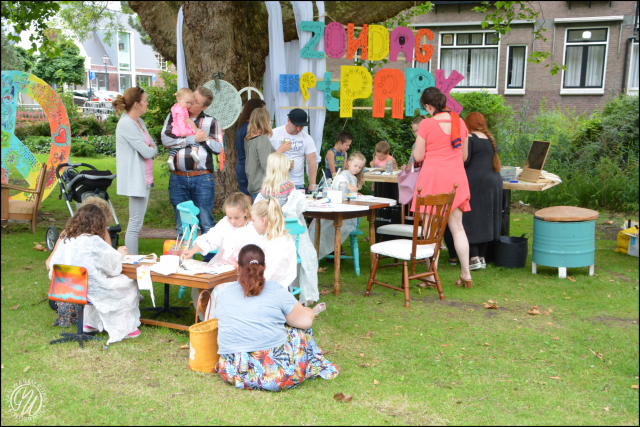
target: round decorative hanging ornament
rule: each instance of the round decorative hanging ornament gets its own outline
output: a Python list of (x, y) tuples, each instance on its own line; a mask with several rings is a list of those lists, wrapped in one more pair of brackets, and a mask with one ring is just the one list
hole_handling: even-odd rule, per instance
[[(23, 93), (33, 99), (40, 105), (48, 120), (51, 131), (51, 143), (49, 157), (46, 163), (48, 168), (45, 183), (45, 189), (42, 196), (43, 201), (53, 191), (57, 182), (55, 170), (59, 164), (67, 162), (69, 157), (71, 137), (69, 120), (63, 104), (57, 93), (44, 81), (32, 74), (19, 71), (1, 71), (1, 180), (3, 184), (8, 182), (10, 168), (14, 167), (28, 183), (31, 188), (35, 187), (42, 165), (33, 154), (15, 135), (16, 118), (22, 113), (18, 112), (19, 94)], [(34, 194), (20, 193), (10, 198), (14, 200), (32, 201)]]
[(229, 128), (235, 124), (242, 110), (242, 101), (240, 95), (234, 86), (223, 80), (211, 80), (203, 85), (212, 91), (214, 99), (211, 105), (205, 111), (205, 113), (215, 118), (223, 129)]

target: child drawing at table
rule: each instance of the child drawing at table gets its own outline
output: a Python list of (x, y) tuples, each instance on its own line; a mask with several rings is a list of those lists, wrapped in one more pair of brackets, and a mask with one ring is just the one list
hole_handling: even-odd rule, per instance
[(350, 155), (345, 169), (335, 178), (332, 186), (334, 189), (338, 189), (341, 182), (347, 182), (348, 188), (350, 192), (356, 192), (361, 189), (364, 182), (364, 167), (366, 160), (365, 156), (359, 152), (355, 152)]
[[(244, 194), (239, 191), (230, 195), (224, 202), (223, 207), (226, 216), (207, 232), (196, 239), (192, 248), (184, 252), (185, 258), (190, 258), (197, 253), (201, 253), (206, 254), (217, 248), (218, 252), (209, 262), (209, 264), (227, 264), (231, 265), (235, 264), (236, 260), (232, 255), (237, 254), (236, 248), (239, 242), (253, 239), (257, 240), (258, 236), (251, 222), (250, 206)], [(200, 289), (192, 288), (192, 298), (196, 307), (200, 291)]]
[(270, 154), (267, 159), (266, 175), (259, 193), (263, 199), (267, 200), (273, 196), (277, 199), (281, 207), (285, 205), (291, 192), (295, 189), (295, 185), (289, 178), (289, 171), (291, 162), (284, 154), (275, 152)]
[[(176, 96), (177, 102), (171, 107), (172, 119), (172, 133), (177, 136), (185, 137), (190, 135), (194, 135), (198, 129), (194, 121), (190, 118), (188, 108), (191, 107), (194, 101), (194, 94), (189, 88), (182, 88), (177, 91)], [(171, 171), (175, 171), (174, 160), (179, 150), (186, 147), (191, 147), (190, 156), (197, 165), (200, 161), (199, 157), (197, 154), (199, 144), (196, 142), (188, 143), (183, 146), (175, 147), (170, 150), (167, 163), (168, 167)]]
[[(381, 168), (383, 172), (386, 170), (386, 164), (389, 159), (393, 162), (393, 170), (398, 168), (396, 161), (393, 156), (389, 155), (390, 149), (390, 145), (385, 141), (380, 141), (376, 146), (375, 150), (376, 152), (375, 156), (370, 163), (370, 167), (375, 168)], [(376, 186), (372, 182), (371, 190), (373, 195)]]

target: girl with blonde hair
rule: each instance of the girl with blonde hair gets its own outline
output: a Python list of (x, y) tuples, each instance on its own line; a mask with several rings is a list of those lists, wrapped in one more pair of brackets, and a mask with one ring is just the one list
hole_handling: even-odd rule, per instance
[[(245, 140), (245, 155), (246, 153), (245, 167), (248, 183), (247, 187), (250, 194), (254, 200), (259, 193), (264, 179), (266, 175), (268, 157), (271, 153), (276, 152), (269, 139), (273, 134), (271, 126), (270, 113), (264, 108), (256, 108), (250, 115), (249, 123)], [(277, 151), (281, 153), (287, 149), (287, 146), (282, 146)]]
[(295, 189), (295, 185), (289, 178), (289, 171), (291, 162), (284, 154), (275, 152), (268, 156), (266, 174), (260, 192), (261, 197), (267, 200), (273, 196), (277, 199), (281, 207), (285, 205), (291, 192)]

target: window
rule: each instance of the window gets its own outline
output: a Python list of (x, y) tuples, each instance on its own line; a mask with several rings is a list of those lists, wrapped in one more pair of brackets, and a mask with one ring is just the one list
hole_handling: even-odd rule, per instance
[(567, 29), (565, 48), (565, 64), (566, 69), (563, 73), (563, 89), (560, 94), (583, 94), (604, 93), (604, 81), (607, 50), (608, 28), (590, 28), (588, 29)]
[(132, 87), (131, 80), (131, 75), (127, 74), (121, 74), (119, 79), (120, 83), (120, 88), (119, 92), (123, 94), (125, 90), (131, 87)]
[(136, 78), (136, 85), (142, 87), (143, 85), (146, 86), (151, 86), (152, 80), (152, 76), (146, 75), (138, 75)]
[(638, 92), (639, 88), (639, 43), (634, 43), (632, 44), (629, 75), (628, 88), (628, 92)]
[(126, 71), (131, 71), (131, 56), (130, 37), (130, 33), (118, 33), (118, 56), (119, 70)]
[(156, 52), (155, 55), (157, 62), (158, 69), (160, 69), (164, 71), (167, 71), (168, 69), (167, 61), (164, 59), (162, 55)]
[(97, 90), (109, 90), (106, 86), (106, 84), (105, 73), (96, 73), (96, 78), (92, 80), (91, 81), (91, 85), (92, 89)]
[(507, 75), (505, 85), (505, 94), (524, 94), (526, 78), (526, 66), (527, 46), (508, 46), (507, 67)]
[(493, 93), (497, 93), (498, 62), (499, 50), (499, 34), (492, 32), (478, 32), (474, 33), (442, 33), (439, 58), (439, 68), (444, 70), (445, 78), (448, 78), (454, 69), (466, 78), (457, 84), (457, 88), (483, 88), (494, 89)]

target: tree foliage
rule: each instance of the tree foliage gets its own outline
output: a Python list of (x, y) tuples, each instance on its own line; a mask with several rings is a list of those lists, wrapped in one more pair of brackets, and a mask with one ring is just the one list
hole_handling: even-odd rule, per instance
[(32, 72), (33, 74), (42, 79), (50, 85), (56, 83), (62, 85), (63, 83), (72, 84), (83, 84), (85, 80), (85, 69), (84, 65), (85, 57), (80, 55), (80, 50), (72, 41), (66, 40), (60, 41), (60, 55), (52, 59), (49, 58), (44, 55), (39, 55), (38, 60)]
[(16, 46), (10, 44), (4, 30), (0, 34), (1, 40), (1, 70), (9, 70), (24, 71), (25, 65), (16, 48)]

